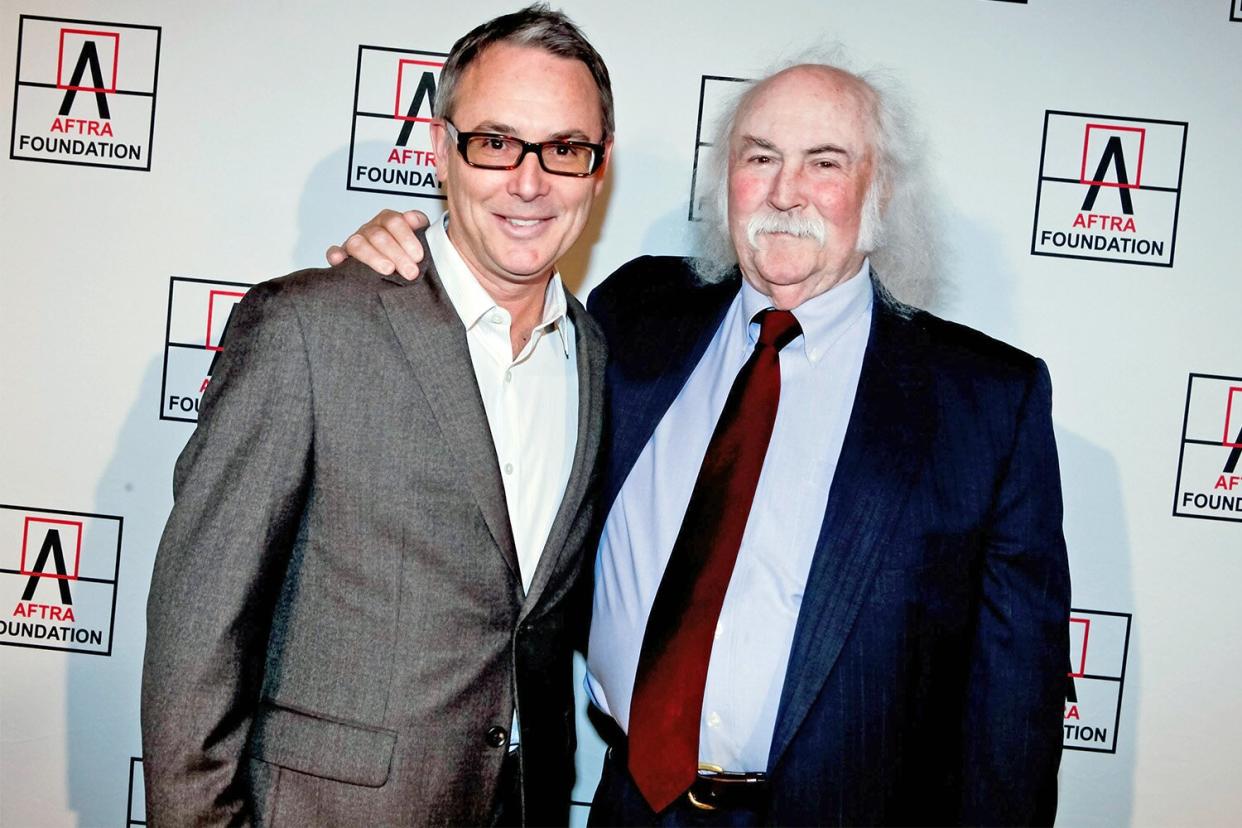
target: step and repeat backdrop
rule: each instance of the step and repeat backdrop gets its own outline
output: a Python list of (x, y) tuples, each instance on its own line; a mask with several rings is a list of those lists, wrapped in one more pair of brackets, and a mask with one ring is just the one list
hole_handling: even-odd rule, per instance
[[(690, 253), (712, 121), (728, 93), (781, 58), (837, 43), (856, 69), (884, 68), (912, 104), (924, 140), (937, 263), (929, 307), (1046, 358), (1052, 372), (1074, 590), (1059, 821), (1063, 825), (1222, 825), (1237, 822), (1242, 664), (1235, 636), (1242, 618), (1242, 268), (1236, 248), (1242, 175), (1242, 0), (768, 0), (764, 2), (565, 2), (612, 68), (618, 107), (614, 166), (590, 226), (561, 269), (581, 298), (614, 268), (639, 253)], [(232, 307), (256, 281), (322, 262), (323, 250), (382, 207), (440, 212), (443, 204), (428, 145), (427, 121), (443, 55), (462, 32), (517, 3), (301, 2), (170, 4), (153, 0), (0, 2), (0, 106), (10, 147), (0, 174), (0, 825), (144, 825), (138, 710), (145, 604), (155, 547), (171, 505), (171, 466), (191, 432)], [(602, 744), (581, 715), (575, 820), (583, 822), (599, 769)]]

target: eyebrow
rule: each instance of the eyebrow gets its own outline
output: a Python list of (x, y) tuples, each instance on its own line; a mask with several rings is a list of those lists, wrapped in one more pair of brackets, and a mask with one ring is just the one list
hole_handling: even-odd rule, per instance
[(805, 151), (805, 155), (834, 154), (841, 154), (848, 158), (851, 157), (850, 152), (844, 148), (831, 143), (826, 143), (812, 147)]
[[(484, 121), (476, 126), (473, 130), (468, 131), (496, 133), (518, 137), (518, 129), (510, 124), (493, 121)], [(588, 142), (593, 141), (586, 132), (576, 127), (550, 134), (544, 141), (561, 141), (568, 140)]]
[(742, 136), (744, 144), (753, 145), (763, 149), (777, 151), (776, 146), (771, 142), (763, 138), (748, 134)]

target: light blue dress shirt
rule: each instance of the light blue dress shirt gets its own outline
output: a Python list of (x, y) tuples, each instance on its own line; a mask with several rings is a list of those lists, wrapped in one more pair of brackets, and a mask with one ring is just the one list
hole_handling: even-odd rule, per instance
[[(736, 771), (765, 770), (799, 608), (854, 400), (869, 332), (873, 294), (867, 261), (858, 274), (792, 310), (804, 333), (781, 351), (781, 394), (775, 425), (717, 628), (708, 671), (700, 729), (700, 761)], [(638, 457), (607, 517), (596, 563), (587, 688), (595, 704), (627, 730), (634, 679), (647, 619), (710, 439), (736, 375), (753, 351), (760, 327), (753, 317), (772, 304), (745, 281), (703, 356)]]

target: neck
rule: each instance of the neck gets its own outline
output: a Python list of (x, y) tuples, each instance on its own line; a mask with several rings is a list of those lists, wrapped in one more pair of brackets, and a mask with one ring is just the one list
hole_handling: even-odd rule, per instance
[(511, 323), (510, 335), (513, 356), (516, 357), (530, 337), (534, 327), (538, 325), (542, 318), (546, 292), (554, 271), (550, 268), (546, 273), (527, 281), (512, 281), (501, 278), (475, 265), (471, 257), (453, 237), (452, 224), (448, 229), (449, 238), (461, 255), (472, 275), (496, 304), (510, 313)]

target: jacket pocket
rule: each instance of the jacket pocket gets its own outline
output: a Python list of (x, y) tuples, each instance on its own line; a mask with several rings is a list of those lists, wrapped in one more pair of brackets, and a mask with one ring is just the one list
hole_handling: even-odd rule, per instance
[(395, 731), (329, 718), (264, 701), (257, 712), (250, 736), (247, 751), (254, 758), (279, 766), (326, 779), (369, 787), (381, 787), (389, 777), (397, 736)]

